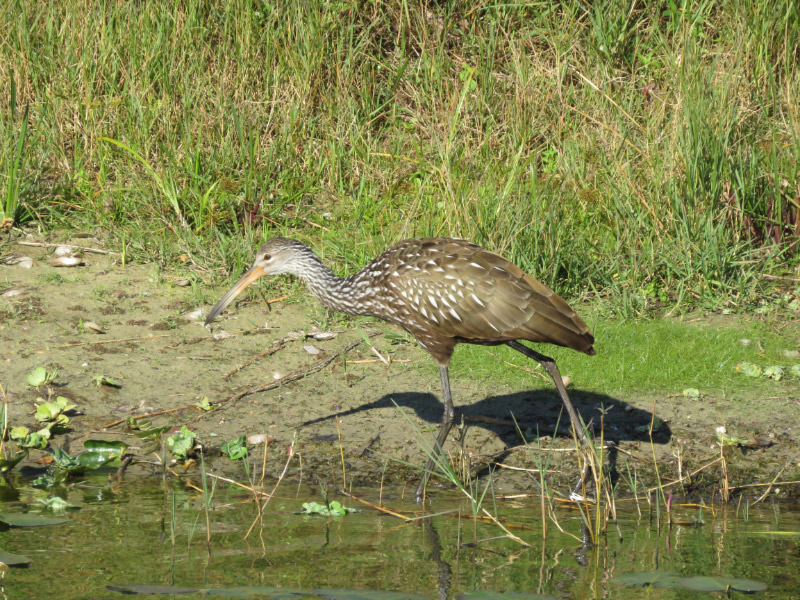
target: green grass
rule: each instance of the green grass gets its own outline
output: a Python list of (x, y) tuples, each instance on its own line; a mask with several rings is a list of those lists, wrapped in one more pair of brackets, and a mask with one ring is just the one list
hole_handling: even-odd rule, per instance
[(800, 218), (799, 9), (797, 4), (755, 1), (549, 2), (356, 3), (345, 0), (296, 3), (227, 2), (39, 3), (11, 0), (1, 10), (0, 83), (0, 212), (23, 223), (94, 230), (128, 258), (169, 265), (186, 253), (208, 282), (242, 270), (259, 241), (274, 234), (289, 234), (311, 242), (340, 273), (360, 266), (388, 245), (408, 236), (451, 235), (468, 238), (502, 253), (567, 297), (590, 295), (606, 299), (608, 313), (633, 318), (665, 307), (739, 308), (758, 301), (765, 292), (764, 272), (793, 276), (799, 263), (795, 246)]
[[(774, 322), (731, 316), (712, 319), (700, 318), (619, 321), (615, 320), (599, 321), (594, 327), (597, 355), (592, 358), (570, 350), (540, 345), (539, 350), (555, 358), (562, 374), (570, 377), (576, 389), (601, 392), (607, 394), (634, 394), (641, 397), (651, 394), (680, 393), (687, 388), (698, 388), (702, 393), (725, 396), (745, 393), (775, 395), (798, 389), (797, 379), (789, 374), (789, 368), (800, 360), (787, 358), (783, 351), (797, 349), (800, 338), (800, 331), (794, 323), (785, 329), (778, 326), (786, 321)], [(487, 355), (485, 348), (463, 344), (458, 346), (453, 359), (453, 377), (464, 375), (486, 381), (502, 381), (514, 386), (552, 387), (548, 377), (546, 382)], [(735, 367), (741, 360), (764, 366), (777, 365), (786, 368), (786, 379), (780, 382), (750, 378), (736, 372)], [(530, 369), (537, 368), (535, 364), (511, 349), (492, 347), (491, 352), (514, 364)], [(752, 342), (746, 346), (741, 343), (742, 338)]]

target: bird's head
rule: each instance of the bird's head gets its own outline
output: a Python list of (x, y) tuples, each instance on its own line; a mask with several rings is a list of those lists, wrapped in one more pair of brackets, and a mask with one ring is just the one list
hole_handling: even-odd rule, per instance
[(316, 259), (311, 250), (303, 243), (287, 238), (272, 238), (260, 246), (256, 254), (253, 264), (231, 288), (222, 297), (212, 309), (205, 320), (205, 324), (210, 323), (218, 315), (246, 288), (252, 283), (264, 275), (297, 274), (298, 270), (304, 259), (310, 256)]

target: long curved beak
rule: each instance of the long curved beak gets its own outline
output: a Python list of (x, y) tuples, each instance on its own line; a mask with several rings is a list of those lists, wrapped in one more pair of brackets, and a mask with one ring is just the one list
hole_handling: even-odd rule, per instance
[(259, 266), (254, 266), (249, 269), (244, 274), (229, 291), (225, 293), (212, 309), (206, 318), (205, 323), (207, 326), (218, 315), (246, 288), (253, 282), (266, 274), (263, 268)]

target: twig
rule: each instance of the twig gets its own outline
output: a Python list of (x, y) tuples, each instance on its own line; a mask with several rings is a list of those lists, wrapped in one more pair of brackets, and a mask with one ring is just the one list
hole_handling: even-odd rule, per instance
[(0, 385), (0, 397), (2, 400), (3, 409), (2, 414), (3, 419), (2, 426), (2, 434), (0, 437), (0, 455), (5, 456), (4, 440), (6, 439), (7, 428), (8, 418), (8, 407), (5, 392), (1, 383)]
[(712, 461), (702, 466), (683, 477), (679, 479), (666, 484), (662, 484), (658, 486), (654, 487), (648, 489), (648, 494), (654, 491), (675, 485), (680, 483), (692, 477), (696, 474), (713, 465), (721, 461), (722, 459), (720, 456)]
[(104, 340), (90, 341), (74, 342), (60, 345), (35, 348), (31, 351), (41, 351), (66, 348), (87, 345), (94, 345), (120, 342), (135, 341), (148, 340), (165, 337), (168, 337), (173, 334), (161, 334), (157, 335), (138, 336), (136, 337)]
[(88, 247), (76, 246), (78, 245), (51, 243), (21, 241), (17, 241), (16, 244), (18, 245), (34, 247), (66, 247), (72, 249), (79, 250), (91, 253), (106, 255), (112, 255), (121, 256), (121, 254), (117, 252)]
[(774, 280), (784, 281), (796, 283), (800, 283), (800, 278), (796, 278), (766, 274), (761, 274), (760, 276), (765, 279)]
[(337, 490), (342, 494), (349, 498), (357, 501), (371, 508), (376, 510), (403, 520), (407, 522), (413, 520), (401, 514), (379, 505), (374, 504), (366, 500), (362, 499), (347, 492), (342, 489)]
[(370, 346), (370, 350), (377, 356), (379, 360), (388, 366), (390, 364), (388, 360), (382, 356), (374, 346)]
[(269, 494), (255, 489), (254, 487), (245, 485), (234, 480), (210, 473), (206, 473), (206, 476), (214, 478), (244, 489), (251, 492), (255, 495), (259, 495), (269, 497)]
[[(286, 384), (303, 378), (324, 368), (340, 356), (348, 352), (363, 342), (361, 339), (352, 342), (336, 353), (325, 359), (319, 361), (307, 368), (292, 372), (274, 381), (252, 387), (244, 391), (211, 404), (212, 406), (219, 407), (225, 404), (229, 404), (246, 396), (253, 394), (271, 390)], [(195, 418), (189, 422), (194, 422), (204, 417), (206, 413)], [(379, 334), (377, 331), (367, 335), (367, 337), (373, 337)]]
[(223, 380), (228, 380), (233, 375), (259, 359), (274, 354), (283, 348), (287, 337), (274, 342), (272, 347), (252, 357), (240, 365), (238, 365), (232, 369), (223, 376)]
[[(201, 410), (196, 403), (175, 408), (157, 411), (129, 417), (135, 420), (176, 412), (193, 408)], [(128, 418), (124, 418), (113, 422), (104, 426), (103, 429), (114, 427), (128, 420)]]
[[(348, 360), (347, 363), (348, 365), (355, 364), (372, 364), (380, 362), (384, 362), (385, 361), (380, 361), (376, 359), (361, 359), (359, 360)], [(412, 361), (409, 359), (392, 359), (391, 363), (408, 363)]]
[(780, 485), (793, 485), (800, 484), (800, 480), (795, 480), (793, 481), (774, 481), (767, 483), (758, 483), (744, 484), (733, 486), (731, 486), (731, 489), (736, 489), (752, 487), (758, 487)]
[(756, 505), (766, 498), (766, 497), (771, 491), (773, 486), (778, 479), (783, 473), (787, 465), (784, 466), (778, 473), (774, 478), (765, 491), (751, 506), (755, 506)]

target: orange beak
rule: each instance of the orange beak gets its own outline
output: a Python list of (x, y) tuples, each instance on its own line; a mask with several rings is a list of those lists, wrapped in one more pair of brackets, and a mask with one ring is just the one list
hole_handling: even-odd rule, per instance
[(207, 326), (218, 315), (246, 288), (255, 281), (266, 274), (263, 268), (259, 266), (254, 266), (249, 269), (244, 274), (232, 287), (229, 291), (225, 293), (222, 297), (212, 309), (206, 318), (205, 323)]

